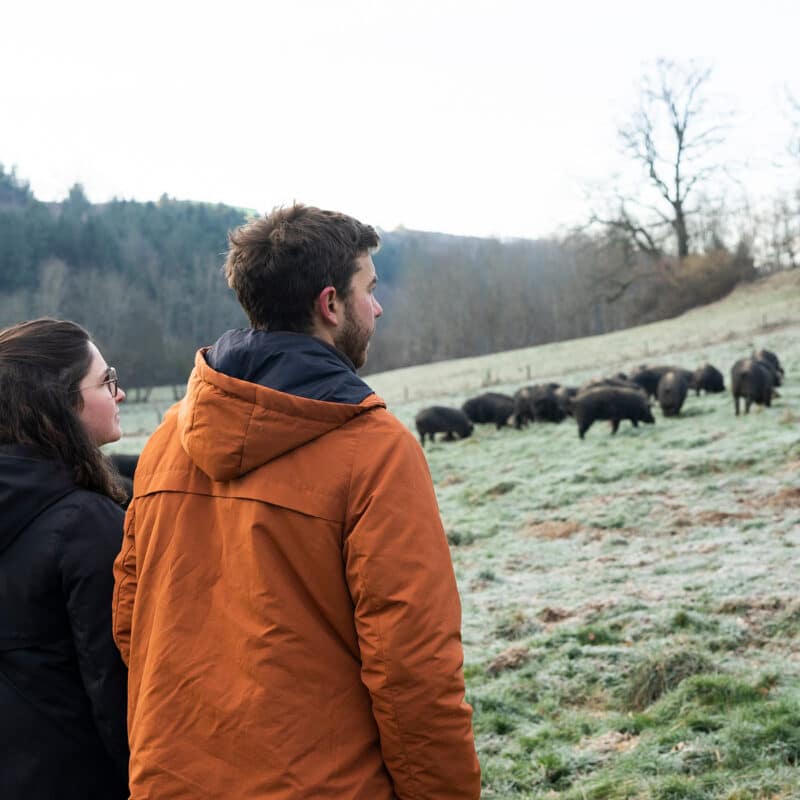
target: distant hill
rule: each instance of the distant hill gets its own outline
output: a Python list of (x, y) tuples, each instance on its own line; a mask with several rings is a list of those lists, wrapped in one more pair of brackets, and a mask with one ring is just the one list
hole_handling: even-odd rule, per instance
[[(608, 332), (667, 317), (726, 295), (738, 282), (754, 277), (753, 262), (745, 253), (718, 250), (677, 263), (668, 260), (648, 261), (619, 241), (577, 235), (540, 240), (497, 240), (400, 229), (382, 233), (382, 246), (374, 257), (380, 280), (378, 295), (386, 313), (380, 323), (382, 335), (374, 339), (366, 372), (472, 356)], [(224, 205), (181, 201), (164, 195), (155, 203), (119, 199), (92, 205), (77, 184), (62, 203), (41, 203), (14, 171), (6, 173), (0, 164), (0, 326), (43, 314), (74, 319), (88, 327), (109, 358), (124, 364), (129, 384), (144, 387), (184, 381), (197, 347), (212, 342), (223, 330), (246, 325), (246, 319), (221, 275), (228, 231), (246, 221), (249, 211)]]

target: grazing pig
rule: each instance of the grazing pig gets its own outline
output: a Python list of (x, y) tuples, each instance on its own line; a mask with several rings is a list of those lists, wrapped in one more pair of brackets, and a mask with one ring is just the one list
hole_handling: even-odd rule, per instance
[(619, 373), (613, 377), (599, 378), (593, 378), (587, 381), (579, 387), (578, 392), (588, 391), (593, 388), (603, 387), (624, 388), (643, 392), (647, 394), (646, 389), (638, 383), (625, 377), (624, 373)]
[(653, 397), (657, 396), (658, 384), (661, 378), (666, 372), (672, 371), (686, 374), (687, 381), (691, 380), (693, 373), (678, 367), (666, 366), (649, 367), (643, 366), (634, 370), (630, 376), (630, 380), (636, 383), (646, 391), (649, 396)]
[(518, 429), (530, 422), (550, 422), (559, 423), (565, 418), (566, 414), (556, 394), (561, 385), (555, 383), (533, 385), (519, 390), (513, 396), (514, 404), (514, 425)]
[(469, 399), (462, 406), (462, 410), (472, 423), (495, 423), (497, 430), (506, 425), (514, 412), (514, 401), (512, 397), (504, 394), (493, 392), (488, 392)]
[(621, 419), (629, 419), (636, 428), (639, 422), (654, 424), (655, 420), (652, 415), (647, 397), (641, 391), (609, 386), (600, 386), (580, 393), (573, 399), (573, 414), (578, 425), (579, 438), (583, 439), (585, 433), (596, 420), (609, 420), (612, 425), (612, 433), (616, 434)]
[(777, 355), (769, 350), (762, 349), (753, 353), (752, 358), (766, 367), (773, 375), (773, 385), (777, 387), (782, 384), (784, 376), (784, 370)]
[(531, 386), (519, 389), (513, 396), (514, 408), (514, 425), (518, 430), (535, 420), (532, 405), (532, 392), (535, 387)]
[(576, 387), (562, 386), (557, 389), (554, 392), (556, 399), (565, 416), (573, 416), (573, 400), (580, 390)]
[(693, 374), (690, 384), (690, 388), (694, 388), (698, 397), (702, 389), (707, 393), (720, 393), (725, 391), (724, 380), (722, 373), (708, 362), (697, 368)]
[(473, 426), (463, 412), (456, 408), (437, 406), (433, 406), (421, 410), (415, 417), (415, 423), (423, 448), (425, 443), (425, 436), (428, 435), (431, 441), (435, 441), (435, 433), (446, 433), (445, 440), (452, 441), (455, 433), (461, 438), (469, 437), (473, 431)]
[(748, 358), (738, 360), (733, 366), (731, 372), (731, 387), (733, 395), (736, 415), (740, 414), (740, 397), (745, 399), (745, 413), (749, 413), (751, 404), (756, 403), (770, 407), (773, 394), (774, 374), (760, 361)]
[(689, 384), (686, 371), (676, 371), (670, 370), (663, 375), (659, 381), (657, 389), (657, 395), (659, 404), (665, 417), (673, 417), (679, 414), (688, 392)]

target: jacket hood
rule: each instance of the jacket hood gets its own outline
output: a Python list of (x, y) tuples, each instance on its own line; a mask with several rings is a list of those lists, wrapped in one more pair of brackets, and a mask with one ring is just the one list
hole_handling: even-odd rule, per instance
[(0, 450), (0, 554), (4, 551), (37, 516), (60, 499), (77, 488), (67, 467), (56, 461), (48, 460), (33, 448), (21, 445), (1, 445)]
[(239, 329), (226, 332), (206, 353), (206, 361), (213, 369), (226, 375), (300, 397), (331, 402), (357, 404), (373, 392), (371, 388), (357, 376), (354, 365), (345, 355), (332, 346), (313, 336), (289, 332), (272, 332), (250, 329)]
[(183, 448), (198, 468), (214, 480), (232, 480), (339, 427), (360, 414), (386, 405), (355, 373), (353, 366), (342, 354), (314, 337), (292, 333), (240, 330), (227, 332), (213, 347), (198, 351), (185, 397), (178, 406), (178, 428)]

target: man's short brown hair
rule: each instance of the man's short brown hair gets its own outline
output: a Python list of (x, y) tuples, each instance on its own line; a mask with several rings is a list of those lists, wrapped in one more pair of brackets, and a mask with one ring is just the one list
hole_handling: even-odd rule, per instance
[(224, 269), (228, 284), (234, 291), (252, 326), (257, 329), (307, 332), (311, 329), (314, 301), (326, 286), (333, 286), (342, 300), (346, 299), (353, 274), (357, 271), (356, 258), (376, 248), (380, 240), (375, 229), (347, 215), (300, 204), (285, 208), (277, 208), (264, 217), (250, 222), (230, 232), (228, 237), (229, 249)]

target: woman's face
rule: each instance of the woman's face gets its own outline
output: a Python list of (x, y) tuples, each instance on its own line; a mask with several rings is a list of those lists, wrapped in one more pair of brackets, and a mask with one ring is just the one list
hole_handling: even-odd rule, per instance
[(125, 391), (118, 387), (116, 397), (113, 395), (114, 383), (105, 383), (109, 376), (109, 368), (96, 346), (91, 341), (88, 345), (91, 353), (91, 362), (87, 373), (79, 384), (83, 405), (78, 415), (93, 442), (98, 446), (119, 440), (122, 434), (119, 415), (119, 405), (125, 398)]

